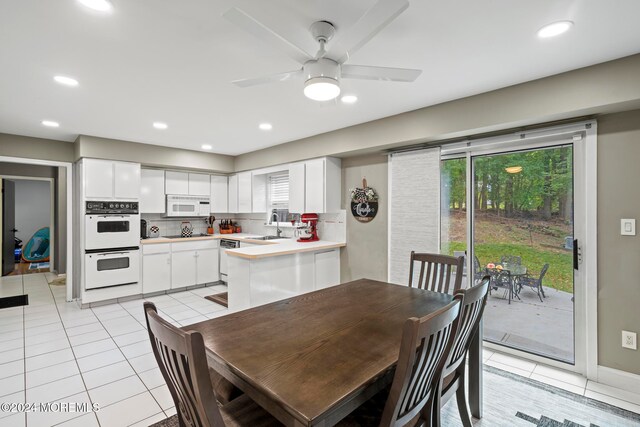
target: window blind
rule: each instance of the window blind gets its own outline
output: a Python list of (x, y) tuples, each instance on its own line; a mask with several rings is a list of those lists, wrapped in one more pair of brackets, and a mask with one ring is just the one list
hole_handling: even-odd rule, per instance
[(273, 174), (269, 176), (269, 190), (270, 204), (273, 209), (288, 209), (289, 199), (289, 176), (288, 172), (282, 172), (284, 173)]

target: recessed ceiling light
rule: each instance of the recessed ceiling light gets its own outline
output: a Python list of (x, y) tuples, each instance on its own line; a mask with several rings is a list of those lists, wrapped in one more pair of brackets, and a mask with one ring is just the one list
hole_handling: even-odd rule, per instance
[(73, 78), (65, 76), (57, 75), (58, 76), (54, 76), (54, 81), (55, 81), (60, 84), (73, 87), (77, 86), (79, 84), (77, 80)]
[(211, 150), (212, 148), (212, 146), (208, 144), (205, 144), (201, 146), (202, 149), (207, 150)]
[(538, 37), (543, 38), (548, 38), (552, 37), (557, 36), (566, 32), (572, 27), (573, 23), (574, 22), (566, 20), (568, 21), (560, 21), (549, 24), (539, 29), (537, 33)]
[(342, 102), (348, 104), (352, 104), (356, 102), (357, 102), (358, 99), (356, 95), (344, 95), (341, 99)]
[(113, 7), (110, 1), (106, 0), (77, 0), (82, 4), (87, 7), (94, 10), (102, 12), (106, 12), (110, 11)]
[(49, 127), (59, 127), (59, 123), (54, 121), (48, 120), (44, 120), (40, 123), (43, 125)]
[(267, 131), (272, 129), (273, 126), (269, 123), (262, 123), (259, 125), (259, 129)]
[(168, 128), (168, 126), (166, 123), (160, 122), (154, 122), (153, 125), (153, 127), (157, 129), (164, 130)]

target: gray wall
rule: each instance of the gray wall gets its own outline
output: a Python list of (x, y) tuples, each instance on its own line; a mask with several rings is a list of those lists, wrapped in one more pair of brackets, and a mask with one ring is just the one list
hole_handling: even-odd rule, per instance
[(621, 348), (621, 330), (640, 332), (640, 248), (640, 233), (636, 236), (620, 236), (620, 218), (636, 218), (638, 222), (638, 231), (640, 231), (640, 196), (638, 189), (640, 178), (640, 110), (602, 116), (598, 121), (598, 355), (600, 365), (622, 370), (640, 375), (640, 352)]
[[(346, 220), (347, 246), (341, 250), (341, 281), (344, 282), (361, 278), (367, 278), (383, 281), (387, 281), (388, 201), (388, 164), (386, 155), (377, 154), (360, 157), (342, 159), (342, 208), (347, 210)], [(376, 190), (379, 196), (379, 213), (370, 223), (359, 223), (350, 212), (350, 206), (349, 189), (361, 186), (363, 176), (367, 179), (367, 184)]]
[(30, 137), (0, 133), (0, 156), (15, 157), (56, 161), (73, 162), (73, 143), (61, 141)]
[(624, 111), (640, 107), (640, 54), (633, 56), (457, 100), (318, 135), (241, 155), (236, 158), (235, 169), (239, 171), (327, 155), (340, 156), (358, 154), (416, 143), (438, 141), (530, 125), (596, 114)]
[(45, 227), (49, 227), (51, 222), (51, 181), (29, 180), (13, 180), (15, 183), (15, 219), (17, 229), (16, 236), (26, 245), (28, 241), (38, 229)]
[(203, 170), (209, 172), (231, 173), (234, 169), (234, 158), (231, 156), (181, 149), (102, 138), (90, 136), (80, 135), (76, 141), (74, 155), (76, 160), (83, 158), (96, 158), (136, 162), (149, 166)]

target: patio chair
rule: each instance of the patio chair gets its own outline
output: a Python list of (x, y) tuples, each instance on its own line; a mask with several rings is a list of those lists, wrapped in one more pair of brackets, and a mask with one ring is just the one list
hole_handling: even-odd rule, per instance
[(539, 277), (533, 277), (529, 275), (520, 278), (518, 285), (521, 290), (523, 286), (527, 286), (536, 292), (541, 302), (543, 302), (543, 297), (546, 298), (542, 285), (543, 279), (549, 267), (549, 263), (543, 265), (543, 267), (540, 273)]
[(522, 263), (522, 259), (520, 256), (506, 255), (505, 256), (501, 256), (501, 263), (508, 264), (517, 265), (521, 265)]
[(508, 294), (508, 303), (510, 304), (511, 300), (515, 297), (520, 299), (515, 290), (514, 283), (512, 279), (511, 274), (508, 270), (494, 269), (487, 269), (490, 276), (491, 276), (489, 293), (491, 296), (492, 290), (496, 290), (500, 288), (505, 290), (505, 294)]
[(488, 274), (487, 269), (482, 267), (479, 260), (477, 256), (474, 256), (474, 274), (473, 279), (476, 285), (480, 283), (483, 277)]

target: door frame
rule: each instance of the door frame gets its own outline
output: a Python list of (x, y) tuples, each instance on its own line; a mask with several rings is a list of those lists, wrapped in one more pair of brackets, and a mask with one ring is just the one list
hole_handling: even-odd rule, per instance
[(73, 179), (73, 163), (67, 162), (4, 156), (0, 156), (0, 162), (60, 167), (65, 168), (66, 188), (66, 223), (67, 227), (66, 240), (67, 245), (66, 252), (66, 271), (65, 275), (66, 279), (66, 301), (73, 301), (73, 243), (73, 198), (74, 194)]
[(598, 364), (597, 355), (597, 121), (591, 120), (582, 122), (537, 129), (459, 143), (449, 147), (443, 146), (442, 160), (454, 158), (466, 158), (467, 208), (466, 215), (467, 247), (468, 259), (473, 259), (473, 204), (475, 187), (472, 183), (473, 174), (472, 165), (472, 158), (476, 156), (571, 144), (573, 148), (574, 176), (574, 237), (579, 239), (578, 247), (581, 254), (580, 269), (574, 271), (574, 344), (575, 352), (573, 365), (497, 344), (484, 342), (485, 347), (533, 361), (578, 373), (596, 381)]

